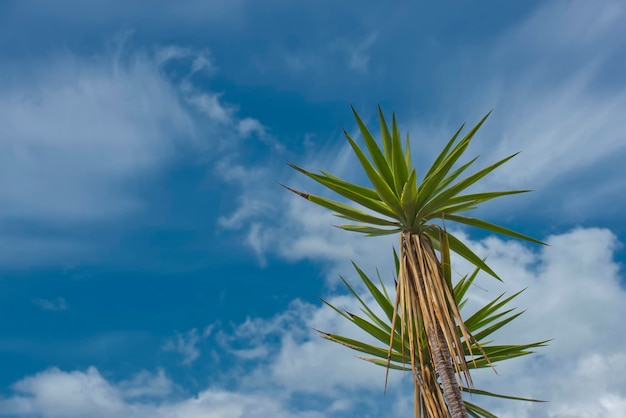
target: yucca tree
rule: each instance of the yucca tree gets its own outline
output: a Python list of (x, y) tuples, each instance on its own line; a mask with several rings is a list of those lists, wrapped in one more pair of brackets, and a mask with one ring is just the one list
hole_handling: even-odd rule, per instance
[[(412, 161), (408, 133), (404, 149), (394, 114), (390, 129), (379, 106), (378, 111), (382, 150), (355, 110), (352, 110), (369, 155), (365, 153), (344, 129), (346, 137), (371, 183), (372, 189), (345, 181), (325, 171), (316, 174), (290, 163), (292, 167), (347, 199), (367, 209), (363, 211), (350, 205), (323, 197), (288, 189), (317, 204), (334, 211), (336, 215), (357, 223), (338, 226), (343, 229), (374, 236), (398, 233), (400, 251), (398, 281), (394, 310), (398, 314), (399, 324), (394, 314), (391, 327), (393, 335), (398, 325), (402, 336), (408, 336), (411, 367), (414, 377), (416, 416), (423, 410), (422, 416), (434, 418), (445, 417), (459, 418), (468, 416), (462, 397), (461, 387), (473, 388), (472, 382), (462, 342), (469, 351), (471, 361), (475, 361), (471, 343), (474, 339), (460, 315), (454, 295), (451, 274), (451, 252), (455, 252), (477, 267), (500, 280), (497, 274), (479, 257), (445, 228), (446, 222), (456, 222), (541, 244), (541, 242), (503, 227), (460, 214), (475, 208), (481, 203), (501, 196), (522, 193), (529, 190), (519, 190), (473, 193), (463, 194), (468, 188), (514, 156), (510, 156), (457, 181), (475, 161), (477, 157), (457, 167), (457, 163), (466, 150), (475, 134), (490, 114), (482, 118), (468, 133), (461, 137), (463, 124), (449, 141), (418, 183), (418, 175)], [(423, 342), (427, 345), (428, 358), (435, 364), (436, 375), (432, 375), (421, 347)], [(387, 364), (391, 363), (393, 340), (389, 344)], [(484, 355), (478, 343), (476, 347)], [(423, 336), (418, 330), (424, 328)]]
[[(409, 357), (410, 345), (408, 334), (403, 334), (396, 328), (392, 338), (391, 324), (400, 320), (394, 310), (394, 305), (380, 276), (378, 274), (379, 288), (354, 262), (353, 264), (372, 301), (370, 306), (342, 276), (341, 279), (349, 290), (360, 301), (362, 316), (342, 310), (322, 299), (323, 302), (376, 340), (385, 343), (393, 340), (391, 357), (389, 358), (387, 348), (335, 334), (319, 331), (325, 339), (335, 342), (372, 357), (356, 356), (377, 365), (405, 371), (412, 370)], [(475, 355), (474, 361), (467, 364), (470, 369), (488, 368), (492, 362), (496, 363), (533, 353), (533, 349), (544, 346), (548, 341), (519, 344), (496, 345), (487, 339), (494, 333), (520, 316), (524, 312), (515, 312), (515, 308), (509, 308), (510, 304), (523, 290), (506, 298), (501, 294), (471, 314), (464, 322), (474, 339), (469, 342), (470, 349), (464, 348), (464, 356)], [(460, 279), (454, 286), (455, 301), (462, 312), (467, 300), (465, 295), (480, 271), (477, 267), (473, 273)], [(426, 360), (426, 366), (433, 385), (438, 384), (435, 378), (437, 374), (424, 338), (425, 330), (421, 327), (418, 331), (422, 337), (419, 349)], [(478, 395), (517, 400), (536, 402), (543, 402), (535, 399), (500, 394), (474, 388), (462, 387), (463, 391)], [(468, 414), (477, 418), (497, 418), (494, 414), (472, 402), (464, 401)], [(399, 262), (396, 262), (396, 275), (399, 269)], [(394, 250), (395, 261), (398, 260)], [(419, 399), (415, 403), (419, 407)]]

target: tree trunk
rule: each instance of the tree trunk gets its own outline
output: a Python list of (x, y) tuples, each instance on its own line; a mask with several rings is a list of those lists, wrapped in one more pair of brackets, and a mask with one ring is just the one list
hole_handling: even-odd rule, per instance
[(431, 333), (431, 343), (433, 343), (432, 349), (435, 362), (435, 366), (438, 373), (441, 378), (444, 396), (452, 418), (469, 418), (462, 397), (462, 392), (456, 379), (451, 356), (442, 342), (444, 339), (443, 333), (438, 325), (437, 327), (437, 333)]
[[(400, 265), (398, 299), (402, 304), (401, 328), (407, 327), (412, 358), (415, 358), (421, 344), (419, 336), (415, 331), (418, 325), (423, 326), (430, 356), (430, 366), (437, 374), (432, 386), (416, 389), (424, 391), (423, 395), (428, 401), (427, 418), (469, 418), (464, 404), (456, 373), (462, 373), (471, 382), (464, 355), (456, 323), (464, 326), (457, 309), (454, 314), (449, 305), (454, 296), (449, 293), (448, 284), (442, 272), (442, 267), (435, 253), (432, 242), (427, 236), (422, 237), (417, 234), (406, 233), (401, 235), (400, 242), (402, 264)], [(420, 353), (419, 358), (419, 368), (413, 361), (412, 366), (414, 375), (428, 366)], [(417, 341), (412, 341), (414, 333), (417, 337)], [(437, 380), (441, 377), (441, 386)], [(461, 362), (457, 367), (456, 360)], [(444, 317), (452, 314), (452, 318)]]

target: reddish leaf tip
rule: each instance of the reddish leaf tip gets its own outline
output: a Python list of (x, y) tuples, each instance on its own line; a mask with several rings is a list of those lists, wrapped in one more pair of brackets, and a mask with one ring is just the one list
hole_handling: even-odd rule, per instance
[(279, 183), (281, 186), (302, 197), (308, 200), (311, 195), (307, 193), (304, 193), (291, 188), (281, 183)]
[(313, 328), (313, 330), (327, 337), (332, 335), (331, 334), (317, 329), (315, 328)]

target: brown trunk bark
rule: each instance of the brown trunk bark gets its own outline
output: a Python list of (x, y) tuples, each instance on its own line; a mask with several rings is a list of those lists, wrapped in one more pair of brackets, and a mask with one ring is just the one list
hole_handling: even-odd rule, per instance
[(447, 352), (445, 344), (441, 344), (444, 338), (441, 328), (437, 327), (437, 333), (431, 333), (431, 341), (435, 344), (432, 348), (436, 368), (438, 373), (441, 378), (444, 396), (452, 418), (469, 418), (462, 397), (462, 393), (455, 376), (455, 372), (453, 367), (451, 354)]

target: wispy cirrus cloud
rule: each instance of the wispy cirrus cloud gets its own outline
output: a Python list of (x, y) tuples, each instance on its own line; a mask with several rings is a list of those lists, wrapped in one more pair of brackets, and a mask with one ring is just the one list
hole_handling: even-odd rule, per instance
[[(606, 0), (593, 5), (583, 1), (559, 1), (543, 4), (525, 19), (508, 28), (491, 43), (471, 46), (450, 58), (449, 63), (470, 69), (463, 78), (454, 77), (459, 66), (447, 72), (451, 92), (463, 89), (463, 96), (449, 96), (450, 114), (461, 121), (474, 122), (490, 109), (495, 109), (494, 113), (481, 131), (474, 147), (487, 163), (518, 151), (522, 153), (499, 169), (499, 175), (486, 178), (482, 185), (488, 187), (531, 188), (537, 191), (524, 199), (538, 216), (558, 217), (562, 222), (575, 223), (620, 218), (614, 207), (603, 207), (600, 215), (598, 202), (618, 201), (625, 195), (626, 187), (619, 162), (626, 157), (626, 123), (621, 111), (626, 105), (626, 91), (621, 73), (614, 70), (626, 64), (626, 29), (620, 23), (626, 16), (626, 10), (620, 1)], [(418, 136), (429, 131), (413, 125)], [(452, 132), (457, 123), (451, 123), (446, 131)], [(560, 199), (550, 199), (556, 189)], [(549, 206), (541, 204), (550, 200)]]
[[(8, 239), (13, 250), (0, 256), (0, 264), (12, 263), (36, 265), (63, 257), (83, 256), (94, 248), (66, 229), (72, 225), (92, 226), (120, 220), (141, 210), (143, 201), (134, 188), (148, 177), (158, 174), (175, 158), (178, 146), (193, 136), (192, 121), (180, 102), (175, 88), (162, 74), (156, 62), (148, 55), (137, 54), (130, 59), (118, 51), (85, 58), (68, 52), (52, 56), (45, 68), (37, 64), (20, 70), (12, 65), (4, 65), (1, 72), (10, 82), (0, 86), (0, 147), (4, 150), (0, 156), (0, 228), (3, 232), (0, 247)], [(41, 246), (50, 246), (52, 251), (36, 251)]]
[(87, 236), (93, 233), (88, 231), (107, 225), (107, 232), (116, 231), (109, 226), (135, 218), (148, 209), (148, 197), (139, 192), (144, 185), (163, 175), (176, 163), (188, 159), (219, 165), (217, 172), (226, 167), (244, 140), (281, 153), (281, 146), (261, 122), (251, 117), (240, 117), (236, 106), (222, 100), (220, 93), (197, 85), (197, 78), (212, 77), (216, 70), (208, 53), (178, 46), (158, 47), (149, 52), (128, 46), (130, 33), (121, 33), (108, 51), (89, 56), (66, 52), (52, 54), (45, 69), (36, 62), (9, 63), (0, 70), (0, 75), (10, 81), (0, 87), (0, 166), (0, 229), (2, 233), (0, 265), (44, 265), (62, 260), (67, 263), (89, 258), (98, 245), (106, 245), (107, 234), (101, 234), (97, 244)]
[(31, 77), (17, 77), (0, 90), (0, 108), (3, 116), (0, 120), (3, 156), (0, 188), (3, 196), (2, 217), (42, 217), (61, 220), (87, 220), (115, 216), (133, 209), (137, 203), (124, 184), (154, 171), (171, 159), (176, 135), (190, 135), (190, 121), (178, 101), (176, 93), (147, 56), (126, 63), (113, 56), (82, 59), (71, 54), (56, 57), (44, 70), (35, 70)]
[[(522, 152), (475, 187), (486, 189), (534, 189), (534, 193), (490, 203), (479, 209), (494, 219), (519, 220), (549, 221), (557, 228), (576, 224), (620, 219), (619, 204), (606, 205), (600, 202), (620, 202), (626, 191), (621, 161), (626, 157), (626, 121), (621, 113), (626, 104), (626, 91), (620, 77), (610, 69), (623, 64), (626, 48), (626, 30), (619, 23), (626, 12), (620, 2), (609, 0), (591, 6), (584, 2), (554, 2), (537, 8), (525, 18), (503, 29), (500, 37), (455, 50), (443, 61), (439, 81), (441, 96), (433, 104), (445, 108), (436, 120), (430, 115), (399, 119), (401, 131), (410, 133), (419, 174), (463, 121), (473, 126), (489, 109), (495, 108), (494, 113), (480, 130), (468, 154), (481, 156), (475, 167), (484, 167), (515, 152)], [(283, 191), (241, 179), (242, 191), (236, 218), (240, 226), (247, 221), (255, 226), (249, 229), (247, 242), (259, 252), (265, 248), (280, 254), (285, 236), (297, 234), (305, 228), (319, 228), (322, 214), (286, 197)], [(297, 158), (298, 165), (313, 171), (319, 168), (368, 184), (349, 146), (341, 137), (338, 126), (336, 139)], [(311, 181), (306, 183), (297, 176), (274, 168), (262, 177), (268, 185), (277, 179), (300, 190), (311, 192), (319, 191)], [(307, 251), (312, 258), (317, 251), (324, 252), (322, 243), (307, 239), (288, 247), (283, 255)], [(371, 109), (357, 109), (375, 133), (377, 120), (373, 104)], [(346, 237), (346, 250), (336, 256), (355, 254), (348, 248), (357, 248), (359, 240)], [(339, 223), (331, 216), (322, 221), (325, 225)], [(272, 224), (275, 219), (290, 227), (282, 228)], [(266, 210), (274, 201), (277, 211)], [(404, 113), (401, 109), (388, 108), (383, 110)], [(254, 165), (246, 169), (251, 172), (257, 169)], [(346, 120), (352, 120), (346, 108)], [(561, 197), (553, 200), (555, 191)], [(559, 25), (547, 24), (558, 20)]]

